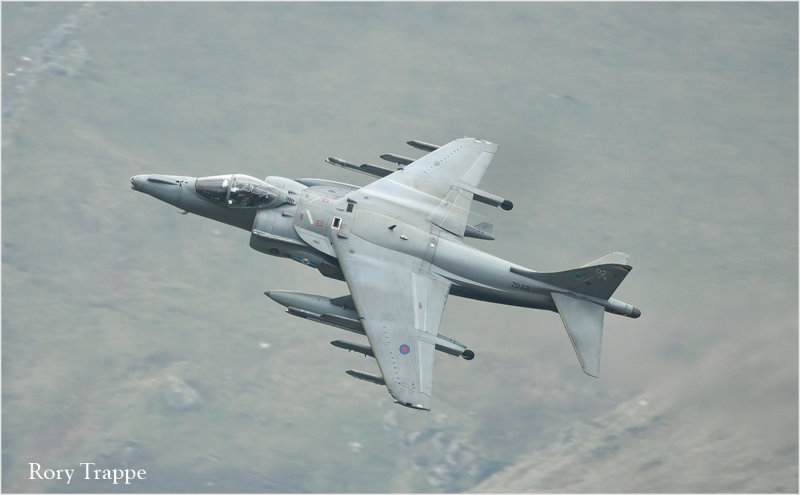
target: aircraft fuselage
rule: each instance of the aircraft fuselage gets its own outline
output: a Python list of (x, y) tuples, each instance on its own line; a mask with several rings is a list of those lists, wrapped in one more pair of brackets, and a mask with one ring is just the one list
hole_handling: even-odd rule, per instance
[[(266, 182), (294, 200), (275, 207), (262, 209), (229, 207), (211, 202), (197, 193), (195, 177), (158, 175), (137, 175), (131, 178), (132, 188), (151, 195), (180, 209), (250, 231), (250, 247), (263, 253), (291, 259), (318, 270), (327, 277), (344, 280), (330, 241), (335, 236), (358, 236), (369, 242), (416, 259), (418, 263), (430, 265), (432, 272), (451, 282), (450, 295), (501, 304), (558, 311), (550, 294), (556, 287), (513, 273), (513, 267), (522, 272), (530, 270), (467, 245), (461, 237), (435, 224), (429, 211), (435, 211), (438, 199), (417, 194), (412, 190), (397, 191), (404, 193), (389, 197), (368, 196), (358, 191), (358, 186), (316, 179), (289, 179), (281, 177), (267, 177)], [(604, 305), (607, 311), (625, 315), (626, 305), (613, 299), (602, 301), (582, 296)], [(357, 190), (348, 200), (343, 195)]]
[(292, 259), (317, 270), (325, 276), (347, 282), (348, 292), (338, 298), (283, 290), (266, 290), (265, 295), (287, 308), (289, 314), (364, 335), (370, 345), (337, 340), (331, 345), (376, 359), (380, 374), (346, 370), (351, 377), (384, 386), (397, 403), (417, 410), (430, 410), (435, 351), (472, 360), (476, 354), (461, 343), (439, 333), (448, 294), (490, 302), (558, 312), (584, 374), (598, 378), (605, 311), (637, 319), (642, 314), (637, 308), (611, 297), (632, 269), (627, 253), (613, 252), (577, 268), (554, 272), (538, 272), (486, 253), (464, 242), (465, 237), (494, 240), (491, 223), (469, 224), (473, 201), (511, 211), (513, 204), (508, 198), (477, 188), (499, 147), (495, 142), (463, 136), (441, 146), (408, 140), (408, 144), (427, 153), (417, 160), (389, 153), (380, 157), (401, 166), (394, 170), (367, 163), (354, 163), (328, 156), (328, 164), (378, 178), (365, 187), (320, 179), (256, 178), (241, 173), (203, 177), (140, 175), (131, 178), (131, 187), (184, 210), (249, 231), (251, 248), (270, 255)]

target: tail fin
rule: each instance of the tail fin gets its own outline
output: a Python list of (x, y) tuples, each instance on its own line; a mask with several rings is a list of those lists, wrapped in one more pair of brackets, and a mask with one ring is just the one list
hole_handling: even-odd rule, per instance
[[(513, 266), (510, 271), (572, 293), (550, 292), (583, 370), (588, 375), (598, 377), (601, 352), (604, 315), (606, 309), (603, 305), (578, 297), (582, 295), (604, 300), (608, 300), (625, 278), (632, 268), (628, 263), (630, 256), (616, 251), (576, 269), (550, 273), (537, 272)], [(635, 308), (631, 307), (630, 312), (618, 313), (636, 317), (641, 313)]]
[(519, 269), (512, 266), (511, 271), (541, 282), (577, 293), (601, 299), (609, 299), (633, 267), (627, 264), (629, 256), (623, 253), (614, 252), (576, 269), (550, 273)]
[(630, 257), (629, 255), (621, 252), (612, 252), (598, 259), (586, 264), (581, 267), (582, 268), (605, 264), (611, 264), (628, 265)]
[(580, 364), (585, 373), (596, 378), (599, 378), (599, 366), (602, 343), (602, 336), (604, 317), (604, 306), (585, 300), (575, 298), (565, 294), (553, 292), (551, 294), (561, 317)]

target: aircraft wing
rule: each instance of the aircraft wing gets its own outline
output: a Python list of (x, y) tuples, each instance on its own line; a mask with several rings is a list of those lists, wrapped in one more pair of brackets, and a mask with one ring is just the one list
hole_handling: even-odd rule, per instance
[(364, 187), (359, 191), (365, 194), (381, 195), (387, 197), (413, 198), (421, 203), (428, 211), (427, 220), (456, 235), (463, 236), (470, 210), (473, 196), (500, 198), (480, 190), (477, 187), (499, 146), (491, 142), (470, 138), (460, 138), (452, 141), (399, 170)]
[(449, 282), (434, 275), (421, 271), (419, 259), (372, 244), (354, 234), (345, 239), (335, 238), (334, 247), (357, 310), (389, 393), (402, 405), (419, 409), (430, 409), (435, 348), (438, 331), (450, 286)]

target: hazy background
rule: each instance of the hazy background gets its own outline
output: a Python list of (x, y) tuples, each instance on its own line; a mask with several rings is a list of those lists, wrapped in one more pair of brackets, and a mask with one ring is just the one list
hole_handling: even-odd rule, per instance
[[(470, 3), (2, 4), (2, 489), (6, 491), (123, 491), (106, 483), (27, 481), (29, 461), (57, 469), (95, 461), (101, 466), (145, 468), (149, 478), (129, 489), (140, 491), (577, 492), (798, 491), (798, 437), (798, 24), (797, 3), (629, 4)], [(257, 176), (320, 177), (365, 185), (369, 178), (324, 165), (326, 155), (378, 164), (383, 152), (421, 156), (403, 143), (412, 138), (441, 144), (466, 134), (502, 145), (480, 186), (515, 202), (512, 212), (475, 205), (495, 223), (496, 242), (467, 241), (502, 257), (538, 270), (570, 269), (615, 250), (629, 252), (634, 269), (615, 296), (643, 309), (639, 320), (607, 316), (599, 381), (583, 375), (557, 314), (449, 298), (440, 332), (468, 344), (478, 355), (472, 363), (438, 354), (431, 413), (395, 406), (385, 389), (345, 376), (344, 369), (378, 370), (371, 360), (329, 346), (342, 331), (289, 316), (261, 293), (270, 288), (341, 296), (347, 287), (299, 264), (266, 256), (248, 248), (249, 233), (178, 211), (129, 188), (129, 176), (142, 173), (205, 175), (238, 172)]]

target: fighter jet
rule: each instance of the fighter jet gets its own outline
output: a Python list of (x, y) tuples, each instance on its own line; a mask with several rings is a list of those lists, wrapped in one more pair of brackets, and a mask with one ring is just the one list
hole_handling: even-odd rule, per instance
[(513, 202), (477, 187), (499, 146), (484, 140), (464, 137), (441, 146), (410, 140), (408, 144), (427, 153), (418, 160), (388, 153), (381, 158), (400, 166), (395, 170), (365, 163), (359, 165), (331, 156), (325, 162), (378, 178), (365, 187), (319, 179), (267, 177), (263, 180), (239, 173), (199, 178), (156, 174), (130, 177), (132, 188), (192, 213), (250, 231), (250, 246), (260, 252), (293, 260), (346, 283), (350, 293), (335, 298), (281, 290), (268, 290), (264, 294), (287, 308), (287, 313), (366, 336), (366, 344), (335, 340), (331, 345), (375, 358), (378, 374), (348, 369), (346, 373), (358, 379), (386, 386), (396, 403), (415, 409), (430, 410), (435, 350), (471, 361), (476, 354), (462, 343), (438, 333), (448, 295), (501, 304), (547, 310), (559, 313), (584, 373), (598, 378), (605, 311), (638, 319), (640, 310), (611, 296), (631, 270), (628, 254), (614, 252), (575, 269), (552, 273), (539, 272), (499, 258), (464, 243), (464, 237), (493, 240), (490, 223), (467, 224), (472, 203), (476, 201), (511, 211)]

